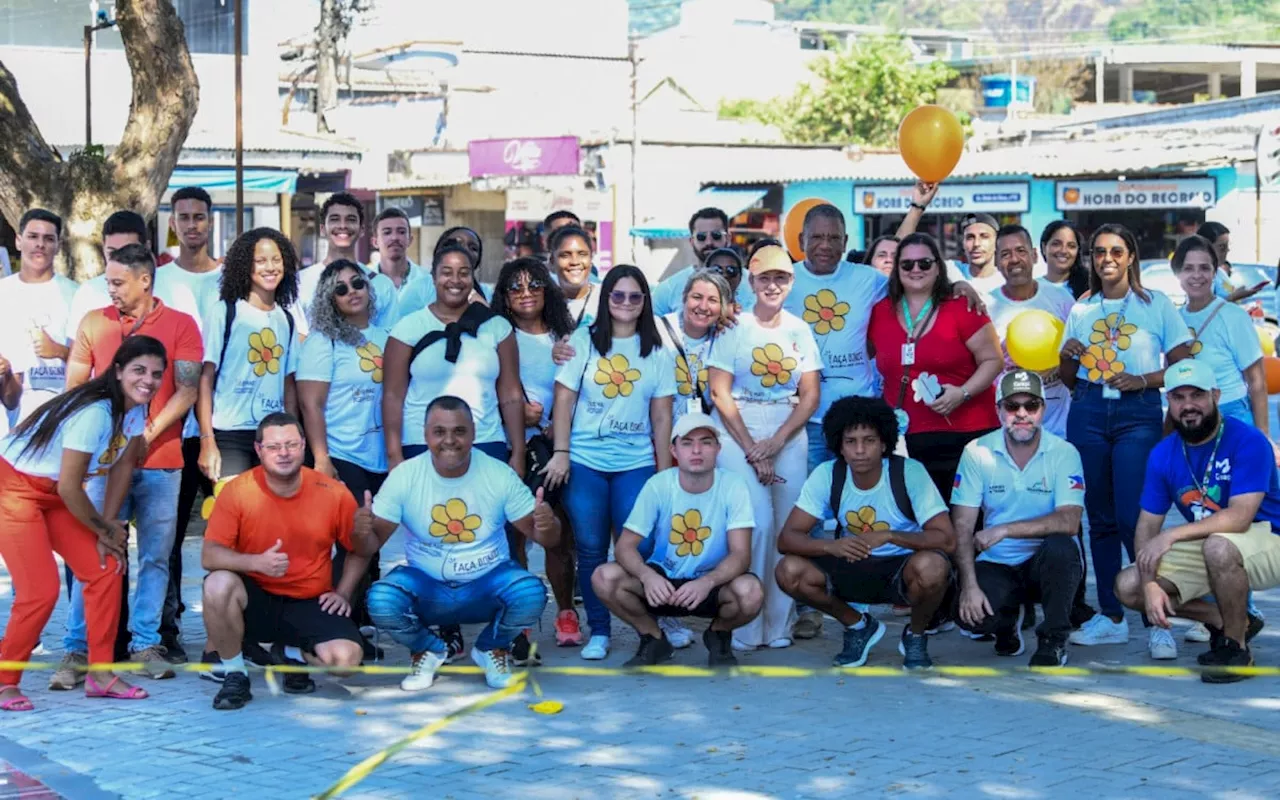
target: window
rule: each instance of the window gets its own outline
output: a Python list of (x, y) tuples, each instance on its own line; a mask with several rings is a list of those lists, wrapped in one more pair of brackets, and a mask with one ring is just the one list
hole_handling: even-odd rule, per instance
[[(114, 3), (104, 0), (91, 1), (81, 0), (4, 0), (0, 5), (0, 46), (81, 47), (83, 40), (83, 27), (94, 22), (94, 8), (113, 11)], [(192, 53), (230, 54), (234, 52), (234, 0), (173, 0), (173, 4), (186, 29), (188, 47)], [(122, 43), (117, 29), (111, 28), (96, 33), (95, 48), (122, 50)], [(248, 53), (248, 30), (251, 0), (241, 0), (244, 5), (243, 52)]]

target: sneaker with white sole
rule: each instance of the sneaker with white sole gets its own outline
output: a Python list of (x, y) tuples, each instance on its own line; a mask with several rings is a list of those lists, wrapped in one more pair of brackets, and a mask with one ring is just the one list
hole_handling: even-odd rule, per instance
[(1098, 614), (1070, 634), (1068, 641), (1073, 645), (1084, 646), (1090, 646), (1114, 644), (1126, 644), (1129, 640), (1129, 627), (1126, 619), (1116, 622), (1103, 614)]
[(428, 651), (412, 656), (411, 665), (411, 671), (400, 683), (401, 690), (413, 692), (429, 689), (433, 684), (437, 672), (446, 662), (446, 655)]
[(1184, 634), (1184, 641), (1191, 643), (1206, 643), (1210, 641), (1211, 637), (1210, 633), (1203, 623), (1196, 622), (1187, 629)]
[(1148, 645), (1150, 657), (1155, 660), (1173, 660), (1177, 658), (1178, 651), (1176, 641), (1171, 631), (1165, 628), (1153, 626), (1149, 631), (1149, 638)]
[(683, 649), (691, 646), (694, 640), (694, 633), (675, 617), (659, 617), (657, 621), (660, 628), (673, 648), (678, 649)]
[(610, 649), (610, 637), (601, 635), (592, 635), (580, 652), (580, 656), (585, 660), (604, 660), (608, 656)]
[(484, 650), (477, 646), (473, 646), (471, 655), (474, 662), (483, 669), (487, 685), (493, 689), (504, 689), (509, 687), (516, 677), (512, 669), (512, 661), (509, 652), (502, 649)]
[(997, 656), (1006, 657), (1014, 657), (1022, 654), (1025, 647), (1022, 632), (1022, 627), (1026, 612), (1025, 607), (1019, 607), (1016, 619), (1011, 627), (998, 629), (995, 632), (995, 638), (994, 651)]

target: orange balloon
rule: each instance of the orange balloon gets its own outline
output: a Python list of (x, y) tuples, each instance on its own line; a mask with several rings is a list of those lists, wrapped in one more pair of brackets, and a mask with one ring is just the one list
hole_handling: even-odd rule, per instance
[(1268, 393), (1272, 395), (1280, 394), (1280, 357), (1270, 356), (1263, 358), (1264, 371)]
[(936, 105), (923, 105), (910, 112), (902, 121), (899, 131), (899, 148), (901, 156), (911, 171), (923, 181), (930, 183), (940, 182), (950, 175), (960, 159), (964, 145), (964, 133), (959, 121), (951, 111)]
[(828, 201), (818, 198), (806, 198), (796, 203), (785, 215), (782, 228), (782, 239), (792, 259), (797, 262), (803, 260), (805, 256), (801, 243), (801, 236), (804, 218), (812, 208), (822, 205), (829, 205)]

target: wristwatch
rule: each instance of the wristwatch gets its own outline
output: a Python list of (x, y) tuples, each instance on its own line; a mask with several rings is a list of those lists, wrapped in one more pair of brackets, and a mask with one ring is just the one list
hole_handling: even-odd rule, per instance
[(927, 210), (926, 206), (913, 201), (909, 203), (909, 207), (912, 208), (917, 209), (923, 212)]
[(964, 402), (967, 402), (971, 400), (971, 395), (969, 391), (963, 387), (960, 386)]

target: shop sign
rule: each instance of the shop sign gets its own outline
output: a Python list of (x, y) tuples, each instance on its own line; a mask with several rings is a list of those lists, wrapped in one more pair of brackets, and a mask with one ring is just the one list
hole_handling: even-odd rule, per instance
[(378, 209), (379, 213), (388, 208), (397, 208), (405, 213), (411, 226), (416, 227), (444, 226), (444, 198), (438, 195), (378, 195)]
[(470, 174), (472, 178), (494, 176), (554, 175), (577, 175), (580, 170), (580, 155), (579, 142), (576, 137), (557, 137), (551, 138), (504, 139), (470, 141), (468, 148)]
[[(996, 183), (942, 184), (927, 213), (947, 213), (956, 214), (974, 212), (1003, 213), (1023, 213), (1029, 210), (1029, 184), (1025, 182)], [(909, 209), (914, 188), (912, 184), (894, 184), (890, 185), (859, 185), (855, 187), (856, 211), (863, 215), (884, 214), (905, 214)]]
[(1056, 210), (1061, 211), (1118, 210), (1185, 208), (1206, 209), (1216, 205), (1216, 181), (1212, 178), (1171, 178), (1165, 179), (1112, 181), (1096, 180), (1070, 181), (1058, 181), (1055, 188)]
[(558, 188), (513, 188), (506, 191), (506, 220), (539, 222), (555, 210), (571, 210), (583, 220), (598, 220), (612, 218), (612, 192), (578, 187), (562, 187)]

